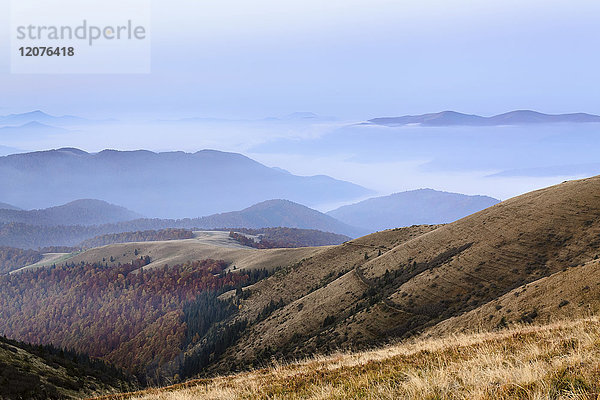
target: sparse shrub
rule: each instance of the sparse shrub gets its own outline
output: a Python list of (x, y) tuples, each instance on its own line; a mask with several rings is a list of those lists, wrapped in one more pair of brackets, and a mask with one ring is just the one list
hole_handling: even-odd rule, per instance
[(563, 299), (558, 305), (559, 308), (561, 308), (569, 304), (569, 301)]
[(333, 316), (327, 316), (324, 320), (322, 324), (323, 329), (324, 328), (334, 323), (335, 321), (335, 317)]

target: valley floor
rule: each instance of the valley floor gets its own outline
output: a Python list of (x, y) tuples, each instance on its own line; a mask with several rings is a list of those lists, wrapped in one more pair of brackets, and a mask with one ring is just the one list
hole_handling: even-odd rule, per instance
[(472, 399), (598, 399), (600, 391), (600, 317), (591, 317), (574, 321), (563, 321), (541, 326), (525, 325), (515, 326), (501, 331), (454, 335), (441, 338), (420, 338), (372, 351), (339, 354), (223, 377), (193, 381), (165, 388), (107, 397), (103, 399), (168, 400), (213, 399)]

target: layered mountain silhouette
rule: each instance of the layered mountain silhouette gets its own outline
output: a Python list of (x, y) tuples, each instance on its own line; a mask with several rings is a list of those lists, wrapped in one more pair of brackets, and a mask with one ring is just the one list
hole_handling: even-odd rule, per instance
[(354, 227), (339, 221), (332, 217), (302, 205), (286, 200), (269, 200), (238, 211), (216, 214), (198, 218), (174, 219), (156, 219), (140, 218), (138, 214), (121, 207), (96, 200), (79, 200), (60, 206), (46, 209), (29, 211), (0, 209), (0, 246), (8, 246), (20, 248), (35, 248), (49, 246), (73, 246), (87, 239), (104, 234), (176, 228), (195, 229), (209, 229), (249, 228), (253, 229), (279, 227), (310, 229), (356, 237), (370, 232), (363, 228)]
[(36, 135), (36, 137), (41, 137), (39, 136), (58, 134), (62, 133), (69, 132), (69, 130), (33, 121), (22, 125), (14, 126), (8, 126), (0, 127), (0, 134), (5, 137), (12, 136), (23, 135), (27, 135), (27, 137), (31, 137), (31, 135)]
[(105, 150), (98, 153), (88, 153), (79, 149), (63, 148), (64, 149), (11, 155), (0, 158), (0, 186), (4, 188), (3, 201), (20, 205), (25, 208), (42, 208), (83, 198), (101, 199), (139, 212), (148, 217), (179, 218), (199, 216), (243, 208), (268, 199), (283, 198), (310, 206), (340, 201), (346, 201), (363, 196), (371, 192), (360, 186), (321, 175), (307, 177), (297, 176), (268, 167), (240, 154), (206, 150), (191, 154), (182, 152), (155, 153), (148, 151), (125, 151)]
[(385, 117), (370, 119), (368, 123), (377, 125), (392, 126), (418, 125), (423, 126), (492, 126), (515, 125), (540, 124), (567, 123), (600, 123), (600, 116), (590, 114), (582, 113), (560, 114), (552, 115), (529, 110), (518, 110), (489, 117), (459, 113), (454, 111), (447, 111), (418, 115), (409, 115), (397, 117)]
[(123, 207), (117, 206), (103, 201), (97, 200), (86, 199), (74, 201), (64, 205), (44, 209), (27, 211), (14, 208), (5, 210), (0, 203), (0, 223), (7, 223), (11, 222), (22, 223), (33, 225), (51, 225), (55, 226), (62, 225), (95, 225), (120, 222), (141, 218), (142, 216)]
[(347, 224), (364, 228), (373, 231), (409, 226), (419, 224), (440, 224), (452, 222), (498, 203), (499, 200), (486, 196), (469, 196), (461, 194), (437, 191), (430, 189), (420, 189), (369, 199), (355, 204), (344, 206), (329, 212), (327, 214)]
[(55, 116), (48, 114), (40, 110), (36, 110), (30, 112), (6, 115), (7, 116), (0, 116), (0, 125), (15, 126), (19, 126), (32, 123), (47, 124), (65, 125), (85, 123), (85, 122), (89, 121), (83, 118), (69, 115)]

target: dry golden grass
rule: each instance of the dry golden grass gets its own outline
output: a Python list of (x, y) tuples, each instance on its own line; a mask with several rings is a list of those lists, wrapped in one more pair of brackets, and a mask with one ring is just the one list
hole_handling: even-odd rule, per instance
[[(166, 264), (171, 265), (183, 264), (188, 261), (201, 260), (210, 258), (224, 260), (240, 269), (259, 269), (263, 268), (270, 269), (295, 263), (304, 258), (312, 256), (328, 248), (329, 246), (306, 248), (256, 249), (235, 244), (228, 245), (225, 241), (198, 239), (138, 242), (114, 244), (91, 249), (73, 256), (66, 262), (77, 264), (81, 262), (108, 262), (110, 266), (129, 262), (133, 259), (140, 257), (134, 253), (138, 250), (139, 255), (149, 255), (152, 261), (146, 268), (161, 267)], [(111, 256), (114, 261), (110, 262)]]
[(503, 331), (453, 335), (440, 338), (422, 338), (372, 351), (338, 354), (234, 375), (193, 381), (171, 387), (110, 397), (106, 399), (165, 400), (216, 399), (598, 399), (600, 390), (600, 320), (597, 316), (573, 321), (563, 321), (541, 326), (514, 326)]

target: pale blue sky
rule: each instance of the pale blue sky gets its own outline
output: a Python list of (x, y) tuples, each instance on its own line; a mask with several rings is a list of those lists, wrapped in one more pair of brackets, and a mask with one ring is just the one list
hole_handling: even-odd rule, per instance
[(600, 81), (596, 72), (600, 69), (599, 34), (600, 2), (591, 0), (460, 0), (456, 1), (314, 0), (290, 0), (152, 1), (152, 74), (145, 75), (9, 75), (7, 0), (2, 0), (0, 11), (0, 55), (0, 114), (41, 109), (57, 114), (65, 113), (92, 116), (130, 116), (148, 114), (167, 117), (174, 116), (260, 117), (307, 111), (350, 119), (361, 119), (378, 116), (430, 112), (448, 109), (488, 115), (514, 109), (527, 108), (553, 113), (578, 111), (600, 113)]

